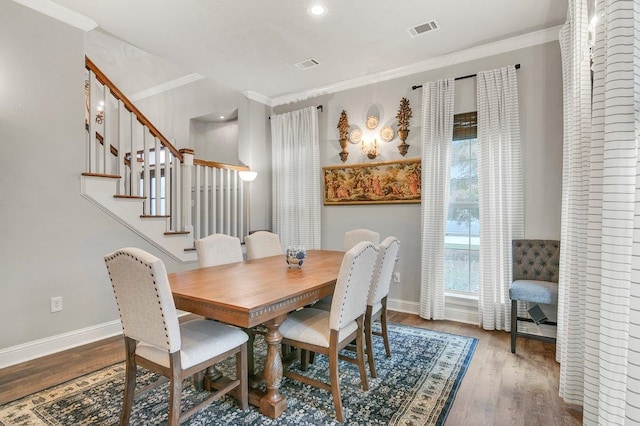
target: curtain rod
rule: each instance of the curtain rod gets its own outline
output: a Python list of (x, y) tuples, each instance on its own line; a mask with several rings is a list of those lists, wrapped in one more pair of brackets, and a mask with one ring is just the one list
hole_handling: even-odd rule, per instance
[[(320, 112), (323, 112), (323, 106), (322, 104), (315, 107), (317, 108), (315, 109), (320, 110)], [(271, 116), (268, 117), (270, 121), (271, 117)]]
[[(478, 75), (476, 74), (472, 74), (468, 75), (455, 78), (454, 80), (460, 80), (475, 77)], [(424, 87), (421, 85), (414, 85), (413, 87), (412, 85), (412, 90), (414, 90)], [(514, 67), (516, 69), (520, 69), (521, 65), (519, 64), (515, 64)]]

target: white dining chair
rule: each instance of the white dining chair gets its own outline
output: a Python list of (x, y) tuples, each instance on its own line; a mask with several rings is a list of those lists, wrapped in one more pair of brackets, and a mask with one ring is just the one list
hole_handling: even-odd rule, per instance
[(195, 241), (196, 254), (198, 259), (199, 267), (204, 267), (215, 266), (244, 261), (241, 245), (239, 238), (230, 236), (225, 234), (217, 233)]
[[(285, 376), (331, 392), (338, 422), (344, 421), (344, 415), (340, 392), (338, 360), (341, 359), (357, 364), (359, 369), (362, 388), (368, 391), (368, 385), (365, 368), (363, 341), (363, 323), (368, 295), (378, 251), (377, 247), (369, 242), (361, 242), (348, 251), (343, 259), (335, 286), (333, 303), (330, 311), (307, 307), (289, 314), (280, 327), (283, 338), (281, 343), (301, 349), (301, 361), (305, 362), (307, 351), (324, 354), (329, 357), (329, 384), (288, 370), (284, 371)], [(338, 352), (355, 340), (356, 342), (356, 358), (338, 356)]]
[(247, 259), (249, 260), (273, 256), (279, 255), (283, 255), (284, 253), (278, 234), (273, 233), (266, 231), (258, 231), (249, 235), (244, 238), (247, 254)]
[(380, 233), (367, 229), (361, 228), (360, 229), (356, 229), (345, 232), (343, 245), (344, 251), (347, 251), (358, 243), (364, 241), (369, 241), (377, 245), (380, 243)]
[[(177, 425), (196, 411), (231, 392), (237, 397), (241, 409), (246, 409), (248, 401), (247, 348), (247, 335), (241, 330), (218, 322), (205, 320), (193, 320), (180, 324), (177, 315), (164, 263), (158, 258), (140, 249), (128, 247), (110, 253), (104, 258), (115, 296), (120, 316), (125, 341), (126, 359), (124, 395), (120, 421), (120, 425), (128, 425), (134, 400), (137, 367), (141, 366), (170, 379), (168, 425)], [(214, 364), (235, 355), (236, 378), (192, 408), (181, 414), (181, 397), (183, 380)]]
[[(345, 232), (344, 237), (344, 251), (346, 252), (360, 242), (367, 241), (371, 242), (377, 246), (380, 241), (380, 234), (374, 231), (362, 228), (348, 231)], [(332, 294), (321, 299), (314, 304), (315, 308), (321, 309), (329, 311), (332, 304)]]
[[(239, 238), (220, 233), (216, 233), (195, 241), (195, 244), (199, 267), (205, 267), (216, 266), (240, 262), (244, 262), (240, 240)], [(255, 332), (265, 334), (262, 330), (255, 328), (244, 329), (249, 338), (248, 347), (248, 370), (250, 374), (254, 374), (254, 359), (253, 346), (255, 338)], [(214, 366), (210, 366), (206, 371), (206, 376), (211, 380), (215, 380), (221, 377), (222, 373)]]
[[(382, 336), (387, 357), (391, 357), (391, 352), (388, 334), (387, 319), (387, 300), (393, 273), (398, 255), (400, 243), (397, 238), (390, 236), (385, 239), (379, 246), (379, 251), (371, 286), (368, 297), (365, 318), (365, 336), (367, 356), (370, 372), (372, 378), (377, 378), (373, 350), (372, 334)], [(380, 320), (381, 332), (373, 332), (372, 325), (376, 320)]]

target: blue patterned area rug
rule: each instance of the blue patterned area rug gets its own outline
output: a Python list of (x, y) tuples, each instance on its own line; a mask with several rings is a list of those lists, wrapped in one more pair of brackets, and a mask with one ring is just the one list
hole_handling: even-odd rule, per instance
[[(389, 324), (392, 358), (385, 358), (382, 338), (374, 338), (378, 378), (369, 380), (369, 391), (362, 391), (357, 366), (346, 362), (339, 365), (342, 397), (347, 425), (443, 425), (476, 347), (477, 339), (438, 332), (426, 329)], [(117, 364), (96, 372), (10, 403), (0, 408), (0, 425), (118, 425), (124, 379), (124, 364)], [(261, 415), (253, 405), (244, 411), (239, 409), (233, 398), (227, 397), (196, 413), (183, 424), (196, 425), (336, 425), (331, 393), (285, 378), (280, 390), (288, 399), (288, 409), (276, 420)], [(167, 423), (168, 382), (139, 397), (134, 403), (131, 421), (132, 425), (153, 425)], [(305, 373), (328, 381), (328, 358), (318, 354), (315, 361)], [(183, 410), (191, 406), (207, 394), (196, 390), (186, 382), (183, 394)], [(159, 377), (139, 367), (137, 386), (154, 382)], [(256, 366), (264, 359), (264, 342), (256, 338)], [(220, 369), (225, 373), (234, 371), (229, 366), (221, 365)], [(296, 369), (297, 363), (290, 368)]]

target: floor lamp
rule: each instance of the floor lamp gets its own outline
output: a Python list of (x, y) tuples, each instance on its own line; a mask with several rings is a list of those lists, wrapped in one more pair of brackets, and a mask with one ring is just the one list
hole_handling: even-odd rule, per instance
[(239, 176), (242, 181), (247, 183), (246, 208), (246, 235), (250, 234), (249, 233), (250, 227), (250, 184), (257, 176), (257, 172), (248, 170), (244, 171), (240, 171)]

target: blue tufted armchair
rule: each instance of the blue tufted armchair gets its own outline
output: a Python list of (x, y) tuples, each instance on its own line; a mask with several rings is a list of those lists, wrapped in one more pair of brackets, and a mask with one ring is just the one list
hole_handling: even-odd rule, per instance
[[(558, 296), (560, 241), (553, 240), (518, 239), (512, 241), (512, 259), (513, 263), (512, 282), (509, 288), (509, 294), (511, 301), (511, 352), (516, 353), (516, 337), (522, 337), (551, 342), (555, 342), (556, 338), (527, 333), (517, 332), (517, 320), (533, 322), (531, 318), (517, 317), (517, 305), (518, 301), (539, 304), (550, 304), (557, 305)], [(556, 326), (556, 322), (547, 321), (543, 323)]]

